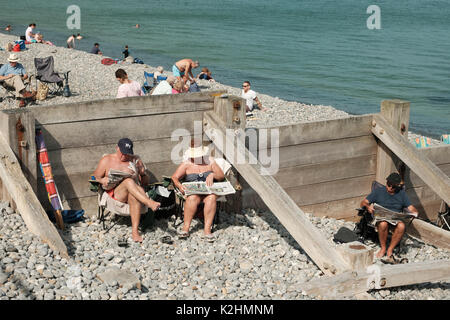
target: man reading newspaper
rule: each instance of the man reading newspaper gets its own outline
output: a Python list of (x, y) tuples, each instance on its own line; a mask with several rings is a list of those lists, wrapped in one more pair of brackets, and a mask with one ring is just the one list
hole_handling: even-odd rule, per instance
[[(374, 217), (373, 223), (378, 234), (381, 248), (379, 252), (376, 255), (377, 258), (381, 258), (386, 254), (388, 259), (393, 260), (393, 251), (402, 238), (406, 228), (404, 221), (397, 216), (395, 216), (395, 213), (401, 213), (406, 208), (412, 216), (417, 217), (418, 213), (417, 209), (412, 205), (406, 193), (402, 188), (400, 175), (396, 173), (391, 173), (387, 178), (386, 186), (382, 186), (374, 189), (361, 203), (361, 207), (366, 207), (367, 209)], [(389, 228), (393, 229), (393, 233), (389, 247), (386, 249), (387, 240)], [(394, 215), (389, 215), (389, 210), (394, 212)], [(385, 207), (381, 209), (379, 206)], [(379, 210), (380, 214), (376, 214)], [(374, 204), (378, 205), (376, 208)]]

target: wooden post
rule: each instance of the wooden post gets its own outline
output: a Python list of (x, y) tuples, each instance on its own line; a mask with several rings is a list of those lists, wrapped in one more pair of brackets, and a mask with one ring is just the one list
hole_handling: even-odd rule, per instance
[[(406, 138), (408, 138), (409, 119), (410, 111), (410, 102), (399, 100), (384, 100), (381, 104), (381, 108), (380, 113), (386, 120), (390, 124), (401, 134)], [(376, 181), (385, 185), (387, 176), (391, 173), (398, 171), (403, 171), (399, 168), (401, 163), (397, 157), (379, 140), (377, 154), (377, 162)]]
[(353, 241), (355, 242), (346, 243), (339, 246), (338, 250), (350, 266), (352, 270), (364, 269), (369, 266), (373, 264), (373, 259), (374, 249), (367, 246), (357, 241)]

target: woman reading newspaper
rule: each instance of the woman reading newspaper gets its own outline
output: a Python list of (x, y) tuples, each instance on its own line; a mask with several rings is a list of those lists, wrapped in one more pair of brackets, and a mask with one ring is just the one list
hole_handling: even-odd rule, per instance
[[(224, 174), (221, 168), (217, 164), (211, 156), (210, 158), (208, 147), (203, 146), (201, 140), (192, 139), (190, 147), (185, 154), (185, 160), (181, 163), (172, 176), (172, 180), (174, 184), (183, 194), (187, 195), (184, 207), (184, 221), (182, 230), (177, 233), (180, 238), (185, 238), (189, 236), (189, 231), (190, 225), (196, 213), (198, 205), (202, 202), (204, 203), (204, 238), (211, 242), (215, 240), (211, 230), (216, 210), (216, 205), (217, 195), (213, 193), (209, 194), (207, 189), (212, 186), (214, 181), (222, 181), (224, 178)], [(183, 185), (181, 181), (186, 182)]]
[[(412, 205), (406, 193), (402, 188), (401, 183), (401, 176), (397, 173), (391, 173), (387, 178), (386, 186), (375, 188), (361, 203), (361, 207), (366, 207), (368, 211), (372, 214), (374, 218), (373, 223), (378, 234), (381, 248), (375, 257), (382, 258), (386, 253), (387, 257), (386, 262), (390, 263), (394, 263), (396, 259), (394, 258), (393, 253), (394, 249), (400, 241), (405, 231), (406, 227), (404, 222), (401, 218), (401, 214), (402, 210), (407, 209), (408, 213), (404, 213), (405, 219), (409, 216), (417, 217), (418, 213), (417, 209)], [(393, 232), (390, 245), (386, 249), (389, 227)]]

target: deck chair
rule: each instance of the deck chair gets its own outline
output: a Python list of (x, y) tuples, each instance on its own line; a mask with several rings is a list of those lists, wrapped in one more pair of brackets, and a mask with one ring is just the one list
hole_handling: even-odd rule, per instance
[[(36, 82), (39, 81), (49, 86), (49, 94), (57, 95), (62, 93), (63, 87), (63, 79), (60, 75), (68, 74), (68, 72), (60, 73), (54, 71), (54, 62), (53, 55), (45, 58), (34, 58), (34, 62), (36, 70)], [(37, 82), (36, 85), (37, 88)]]
[[(176, 223), (178, 217), (182, 222), (184, 219), (184, 205), (186, 200), (186, 196), (174, 185), (172, 180), (172, 184), (178, 201), (176, 208), (175, 214), (175, 218), (173, 222), (173, 227), (176, 228), (179, 224)], [(214, 230), (220, 222), (220, 212), (223, 208), (226, 201), (226, 196), (221, 196), (217, 198), (216, 213), (214, 217), (212, 229)], [(223, 159), (215, 159), (217, 163), (224, 173), (225, 177), (225, 181), (229, 179), (226, 177), (232, 174), (231, 168), (231, 164), (227, 161)], [(198, 205), (196, 216), (194, 218), (199, 216), (199, 215), (203, 210), (204, 204), (200, 203), (199, 207)], [(202, 223), (204, 221), (201, 219)]]
[(154, 73), (149, 73), (144, 71), (144, 75), (145, 79), (142, 89), (143, 89), (144, 93), (147, 93), (151, 91), (151, 90), (155, 85)]

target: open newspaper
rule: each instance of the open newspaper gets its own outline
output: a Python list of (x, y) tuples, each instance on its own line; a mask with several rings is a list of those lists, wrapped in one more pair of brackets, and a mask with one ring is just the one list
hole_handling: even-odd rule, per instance
[(205, 182), (187, 182), (181, 184), (186, 188), (185, 195), (200, 194), (215, 194), (220, 196), (224, 195), (233, 194), (236, 192), (235, 190), (229, 181), (222, 182), (216, 182), (211, 186), (207, 186)]
[(378, 220), (382, 220), (386, 219), (387, 220), (398, 221), (409, 222), (410, 220), (411, 219), (416, 217), (416, 214), (405, 210), (402, 212), (396, 212), (388, 209), (380, 205), (375, 203), (374, 206), (374, 217)]

